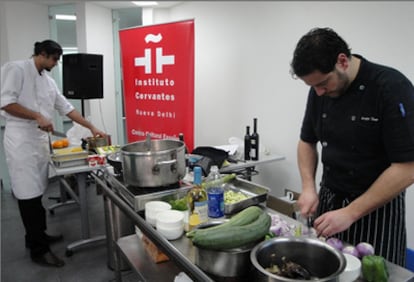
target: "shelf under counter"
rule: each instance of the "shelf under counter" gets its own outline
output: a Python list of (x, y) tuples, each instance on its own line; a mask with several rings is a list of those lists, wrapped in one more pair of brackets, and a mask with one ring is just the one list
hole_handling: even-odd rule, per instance
[(160, 279), (163, 281), (174, 281), (174, 279), (181, 271), (172, 260), (159, 263), (155, 263), (150, 257), (147, 253), (140, 238), (135, 234), (129, 236), (121, 237), (117, 242), (117, 246), (121, 252), (120, 252), (125, 260), (134, 272), (141, 279), (138, 281), (160, 281)]

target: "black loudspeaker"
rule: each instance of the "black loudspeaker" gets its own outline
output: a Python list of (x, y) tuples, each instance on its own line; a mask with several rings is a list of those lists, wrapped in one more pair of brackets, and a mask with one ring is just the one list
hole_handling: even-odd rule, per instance
[(103, 56), (95, 54), (85, 54), (80, 53), (76, 54), (67, 54), (63, 55), (63, 95), (70, 99), (94, 99), (103, 98)]

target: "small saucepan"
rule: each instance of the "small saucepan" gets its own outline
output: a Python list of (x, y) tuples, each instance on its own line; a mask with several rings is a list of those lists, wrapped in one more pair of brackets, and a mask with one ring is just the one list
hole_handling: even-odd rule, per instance
[(104, 136), (106, 137), (99, 136), (91, 137), (87, 137), (86, 140), (83, 140), (86, 142), (87, 148), (89, 151), (95, 151), (96, 153), (96, 148), (98, 147), (107, 146), (111, 145), (111, 136), (109, 135)]

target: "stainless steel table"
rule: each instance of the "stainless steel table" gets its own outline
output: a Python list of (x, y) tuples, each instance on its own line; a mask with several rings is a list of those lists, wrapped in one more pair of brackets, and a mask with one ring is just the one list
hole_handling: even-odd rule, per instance
[[(170, 261), (158, 264), (152, 262), (145, 253), (143, 245), (136, 235), (132, 235), (116, 238), (115, 242), (117, 253), (116, 253), (118, 264), (121, 256), (125, 259), (134, 271), (139, 277), (140, 281), (155, 281), (151, 278), (157, 276), (158, 280), (164, 278), (171, 282), (171, 277), (175, 277), (179, 271), (184, 271), (195, 281), (212, 281), (211, 277), (207, 275), (195, 265), (195, 248), (190, 240), (184, 236), (174, 241), (168, 241), (163, 237), (115, 193), (107, 186), (105, 182), (95, 175), (92, 175), (95, 179), (102, 187), (103, 193), (112, 203), (120, 208), (146, 236), (152, 240), (161, 250), (165, 252), (170, 259)], [(406, 269), (391, 263), (387, 262), (388, 269), (390, 274), (389, 282), (405, 282), (414, 281), (414, 274)], [(289, 222), (298, 224), (300, 222), (272, 210), (270, 211), (276, 213)], [(115, 267), (116, 281), (122, 281), (122, 276), (119, 266)], [(358, 282), (363, 280), (359, 279)]]
[[(59, 205), (72, 204), (78, 204), (80, 208), (81, 220), (81, 239), (70, 244), (66, 248), (66, 255), (71, 256), (74, 250), (97, 243), (105, 242), (106, 237), (105, 235), (93, 237), (93, 238), (90, 237), (89, 222), (87, 195), (86, 188), (87, 190), (87, 178), (90, 173), (104, 167), (105, 166), (100, 166), (92, 167), (85, 165), (62, 168), (56, 167), (51, 161), (51, 169), (53, 169), (59, 179), (61, 186), (61, 193), (63, 188), (72, 197), (73, 201), (64, 201), (61, 203), (50, 207), (49, 210), (52, 211)], [(64, 177), (66, 175), (75, 175), (78, 186), (79, 196), (75, 193), (67, 182)], [(63, 200), (65, 196), (63, 194)]]

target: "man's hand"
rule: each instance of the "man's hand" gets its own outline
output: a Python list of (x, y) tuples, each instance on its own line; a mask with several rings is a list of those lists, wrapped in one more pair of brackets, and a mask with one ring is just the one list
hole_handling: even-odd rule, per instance
[(303, 190), (299, 197), (297, 201), (297, 204), (300, 210), (301, 215), (305, 216), (303, 217), (308, 217), (313, 215), (316, 213), (317, 207), (319, 203), (319, 199), (315, 189), (303, 189)]
[(336, 210), (327, 212), (315, 219), (314, 223), (314, 227), (316, 231), (319, 236), (330, 237), (349, 228), (353, 223), (353, 217), (347, 211), (347, 207)]

